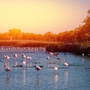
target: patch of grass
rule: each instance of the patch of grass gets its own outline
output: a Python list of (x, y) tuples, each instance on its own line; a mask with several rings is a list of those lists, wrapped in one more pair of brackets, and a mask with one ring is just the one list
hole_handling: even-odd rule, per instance
[(54, 42), (42, 41), (28, 40), (1, 40), (0, 42), (0, 46), (12, 46), (25, 47), (46, 47), (50, 44), (52, 43), (53, 44), (58, 42)]

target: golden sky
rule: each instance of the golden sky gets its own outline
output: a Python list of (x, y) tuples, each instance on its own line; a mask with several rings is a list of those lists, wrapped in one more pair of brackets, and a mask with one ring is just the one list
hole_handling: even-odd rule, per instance
[(8, 32), (9, 29), (18, 28), (16, 29), (21, 29), (22, 32), (37, 33), (45, 34), (45, 33), (49, 31), (53, 33), (58, 34), (60, 32), (62, 32), (68, 30), (73, 30), (74, 28), (79, 26), (87, 15), (87, 12), (90, 8), (90, 0), (0, 0), (0, 33), (7, 32)]

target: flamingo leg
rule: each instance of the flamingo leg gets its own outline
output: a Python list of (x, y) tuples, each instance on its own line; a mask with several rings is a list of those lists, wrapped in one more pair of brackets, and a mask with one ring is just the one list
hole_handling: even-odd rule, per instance
[(57, 74), (56, 70), (55, 73), (56, 74)]
[(38, 72), (38, 77), (39, 75), (39, 70)]
[(10, 74), (8, 70), (7, 77), (11, 75)]
[(68, 67), (66, 67), (67, 69), (68, 71)]
[(10, 73), (8, 71), (8, 73), (10, 77)]
[(7, 76), (8, 78), (8, 74), (7, 72)]
[(66, 66), (65, 68), (64, 66), (64, 72), (65, 70)]

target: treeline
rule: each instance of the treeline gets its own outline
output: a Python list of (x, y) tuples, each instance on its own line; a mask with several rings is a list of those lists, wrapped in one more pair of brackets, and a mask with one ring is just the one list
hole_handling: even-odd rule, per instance
[(16, 28), (12, 28), (14, 29), (10, 29), (8, 32), (2, 33), (0, 33), (0, 40), (32, 40), (45, 41), (57, 41), (57, 36), (59, 35), (55, 34), (51, 33), (53, 32), (48, 32), (43, 35), (41, 34), (27, 33), (21, 32), (21, 30)]
[(41, 34), (27, 33), (21, 32), (21, 30), (16, 28), (10, 29), (8, 32), (4, 33), (0, 33), (0, 40), (31, 40), (46, 41), (53, 41), (66, 42), (70, 42), (68, 43), (73, 42), (81, 42), (90, 41), (90, 10), (88, 10), (88, 14), (84, 20), (83, 23), (83, 25), (79, 25), (79, 27), (74, 29), (74, 30), (67, 31), (63, 32), (58, 33), (60, 34), (55, 34), (51, 32), (48, 32), (43, 35)]

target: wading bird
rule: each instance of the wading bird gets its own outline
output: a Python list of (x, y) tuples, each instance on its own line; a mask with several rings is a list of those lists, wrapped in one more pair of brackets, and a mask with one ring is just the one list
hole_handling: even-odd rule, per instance
[(55, 74), (57, 74), (58, 65), (55, 67), (54, 68)]
[(8, 66), (7, 68), (5, 64), (4, 66), (4, 70), (8, 72), (7, 75), (8, 76), (9, 75), (10, 76), (9, 70), (10, 72), (11, 70)]
[[(63, 58), (64, 62), (64, 66), (69, 66), (67, 65), (69, 64), (65, 62), (65, 58)], [(65, 68), (69, 69), (67, 67)]]
[(30, 61), (31, 57), (27, 57), (27, 64), (28, 68), (30, 65)]
[(49, 56), (48, 55), (47, 60), (49, 60)]
[(38, 65), (35, 65), (35, 70), (37, 70), (38, 72), (37, 76), (39, 76), (39, 72), (41, 69)]
[(17, 66), (17, 60), (16, 59), (18, 55), (16, 54), (14, 54), (13, 57), (15, 57), (15, 66)]
[(9, 67), (9, 61), (10, 57), (7, 55), (5, 56), (4, 54), (5, 62), (6, 67)]

